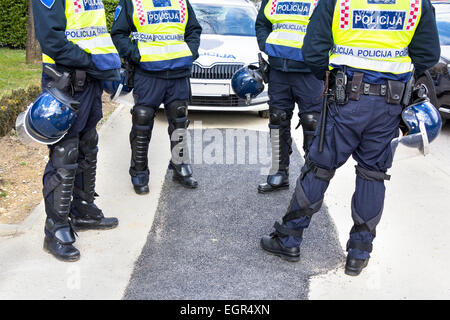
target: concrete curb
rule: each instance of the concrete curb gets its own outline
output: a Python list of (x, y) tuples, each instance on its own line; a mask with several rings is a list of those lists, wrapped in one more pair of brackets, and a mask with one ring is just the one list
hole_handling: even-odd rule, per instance
[[(44, 208), (44, 201), (42, 200), (31, 212), (29, 216), (25, 220), (18, 224), (0, 224), (0, 237), (14, 237), (22, 234), (31, 229), (41, 216), (43, 216)], [(99, 131), (101, 132), (105, 126), (106, 126), (112, 121), (116, 118), (122, 108), (125, 107), (123, 104), (120, 104), (108, 118), (105, 122), (101, 127)]]
[(17, 236), (23, 233), (32, 228), (35, 223), (42, 214), (44, 206), (43, 200), (39, 205), (35, 207), (27, 218), (22, 222), (18, 224), (0, 224), (0, 237), (10, 237)]

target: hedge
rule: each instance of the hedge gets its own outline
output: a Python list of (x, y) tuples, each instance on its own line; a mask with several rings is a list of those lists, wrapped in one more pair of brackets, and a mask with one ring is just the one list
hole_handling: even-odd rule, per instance
[(114, 20), (114, 16), (115, 10), (119, 2), (119, 0), (103, 0), (104, 5), (106, 13), (106, 18), (107, 22), (108, 30), (110, 30), (113, 22)]
[(10, 95), (1, 97), (0, 100), (0, 138), (8, 133), (9, 133), (12, 128), (14, 128), (16, 119), (18, 115), (26, 109), (28, 105), (34, 101), (41, 92), (41, 87), (38, 85), (33, 85), (26, 89), (20, 89), (13, 91)]
[[(0, 0), (0, 46), (4, 46), (12, 48), (25, 48), (27, 36), (27, 22), (28, 0)], [(114, 18), (114, 12), (119, 0), (103, 0), (106, 12), (108, 29), (110, 29)]]
[(0, 46), (5, 46), (13, 48), (24, 48), (25, 46), (27, 35), (27, 18), (28, 4), (27, 0), (0, 0)]

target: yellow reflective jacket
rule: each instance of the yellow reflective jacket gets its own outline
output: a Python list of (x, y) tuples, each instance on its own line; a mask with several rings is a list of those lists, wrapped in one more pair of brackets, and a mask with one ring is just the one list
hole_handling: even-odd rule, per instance
[(412, 63), (408, 53), (408, 47), (413, 37), (421, 16), (422, 0), (386, 0), (382, 2), (374, 0), (337, 0), (334, 13), (332, 29), (334, 44), (329, 60), (330, 66), (347, 66), (358, 69), (385, 73), (404, 74), (412, 71)]
[[(96, 68), (102, 71), (120, 68), (120, 58), (106, 27), (106, 19), (104, 6), (101, 0), (65, 0), (65, 6), (66, 24), (65, 35), (67, 39), (78, 46), (86, 52), (91, 54), (92, 61)], [(55, 64), (55, 60), (43, 53), (43, 64)]]
[(152, 71), (158, 71), (171, 70), (181, 68), (191, 68), (193, 61), (193, 56), (184, 38), (185, 31), (188, 19), (188, 15), (187, 4), (185, 0), (159, 0), (155, 1), (149, 0), (132, 0), (133, 6), (133, 22), (137, 31), (132, 33), (132, 39), (136, 40), (141, 58), (140, 63), (140, 67), (145, 70)]
[(268, 55), (273, 57), (284, 58), (299, 61), (303, 61), (301, 50), (308, 23), (311, 16), (319, 0), (291, 0), (287, 1), (277, 0), (269, 0), (264, 10), (265, 16), (272, 24), (272, 31), (266, 41), (265, 50)]

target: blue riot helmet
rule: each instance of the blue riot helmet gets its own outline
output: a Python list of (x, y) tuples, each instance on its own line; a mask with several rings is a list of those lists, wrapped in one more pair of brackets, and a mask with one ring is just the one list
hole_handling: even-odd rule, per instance
[(18, 136), (25, 143), (32, 141), (49, 145), (53, 144), (61, 140), (70, 128), (75, 120), (79, 102), (74, 100), (68, 96), (59, 89), (54, 88), (46, 88), (29, 107), (16, 118), (16, 128)]
[(125, 95), (131, 92), (133, 90), (127, 85), (128, 77), (128, 73), (125, 68), (121, 68), (120, 73), (120, 80), (111, 81), (111, 80), (102, 80), (104, 91), (110, 94), (111, 100), (114, 100), (121, 96)]
[(407, 147), (419, 149), (425, 156), (429, 151), (429, 144), (440, 134), (442, 126), (442, 120), (440, 114), (430, 102), (428, 98), (425, 98), (405, 108), (402, 113), (402, 121), (401, 128), (404, 135), (396, 140)]
[(235, 93), (238, 97), (242, 99), (246, 99), (247, 104), (250, 104), (251, 100), (257, 96), (264, 91), (263, 75), (259, 67), (252, 65), (239, 69), (233, 76), (232, 79), (232, 88)]

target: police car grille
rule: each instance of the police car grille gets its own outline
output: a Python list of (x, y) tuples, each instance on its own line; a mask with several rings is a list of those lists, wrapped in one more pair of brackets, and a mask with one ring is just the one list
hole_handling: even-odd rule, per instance
[(231, 79), (235, 72), (244, 66), (243, 64), (221, 64), (215, 65), (210, 68), (204, 68), (196, 64), (194, 64), (192, 69), (191, 78), (198, 79), (205, 79), (222, 80)]
[(245, 100), (239, 98), (235, 95), (230, 95), (228, 96), (224, 96), (220, 97), (216, 96), (192, 96), (189, 102), (190, 105), (197, 106), (205, 106), (214, 107), (218, 106), (229, 107), (233, 107), (246, 106)]

